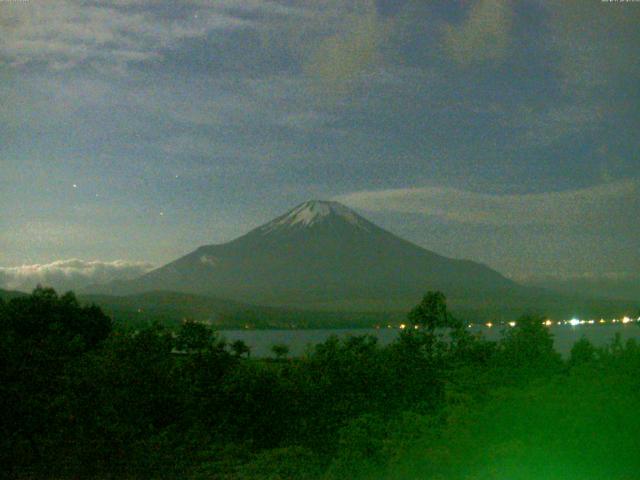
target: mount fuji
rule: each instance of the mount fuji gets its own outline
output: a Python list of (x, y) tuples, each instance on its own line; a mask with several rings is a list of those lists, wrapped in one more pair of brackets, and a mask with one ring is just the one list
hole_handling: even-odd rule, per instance
[(415, 303), (426, 290), (441, 289), (455, 303), (467, 303), (472, 297), (482, 305), (524, 288), (488, 267), (472, 261), (447, 258), (402, 239), (372, 223), (340, 203), (316, 200), (303, 203), (281, 216), (228, 243), (203, 246), (176, 260), (133, 280), (108, 284), (93, 290), (105, 293), (119, 295), (161, 290), (213, 296), (262, 305), (341, 310), (356, 310), (403, 309)]

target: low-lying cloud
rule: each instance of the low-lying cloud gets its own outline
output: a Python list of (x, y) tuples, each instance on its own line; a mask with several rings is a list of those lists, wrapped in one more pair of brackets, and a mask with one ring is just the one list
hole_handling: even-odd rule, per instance
[(77, 259), (68, 259), (45, 264), (36, 264), (13, 267), (0, 267), (0, 288), (16, 290), (30, 291), (39, 284), (53, 287), (60, 291), (77, 290), (92, 284), (106, 283), (115, 280), (122, 280), (131, 279), (141, 275), (153, 268), (151, 264), (143, 262), (134, 262), (119, 260), (109, 262), (101, 261), (85, 261)]
[(519, 225), (553, 225), (564, 226), (579, 225), (584, 226), (600, 221), (636, 197), (639, 191), (638, 182), (631, 180), (624, 180), (581, 189), (544, 193), (526, 194), (492, 194), (480, 193), (447, 187), (433, 187), (394, 189), (375, 191), (361, 191), (335, 197), (337, 200), (353, 207), (367, 211), (409, 213), (429, 215), (460, 223), (498, 226)]

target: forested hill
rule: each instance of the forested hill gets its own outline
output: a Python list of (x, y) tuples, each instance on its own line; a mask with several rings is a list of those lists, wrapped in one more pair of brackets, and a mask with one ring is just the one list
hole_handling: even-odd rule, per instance
[(405, 312), (339, 312), (306, 310), (259, 306), (220, 298), (176, 292), (154, 291), (140, 294), (121, 296), (99, 295), (82, 295), (78, 297), (82, 303), (100, 305), (116, 322), (138, 326), (152, 323), (157, 321), (167, 325), (175, 325), (187, 319), (208, 323), (217, 328), (330, 328), (371, 327), (392, 323), (396, 324), (404, 319)]
[(4, 300), (5, 301), (12, 300), (10, 299), (15, 298), (23, 296), (27, 296), (27, 294), (23, 292), (16, 291), (10, 290), (0, 289), (0, 299)]
[[(323, 310), (262, 306), (209, 296), (167, 291), (155, 291), (138, 294), (121, 296), (107, 295), (78, 295), (79, 302), (86, 305), (97, 304), (118, 323), (138, 327), (158, 322), (167, 325), (176, 325), (186, 319), (209, 323), (216, 328), (252, 328), (256, 329), (287, 328), (369, 328), (391, 324), (396, 325), (404, 321), (407, 309), (400, 309), (375, 311), (367, 310), (365, 304), (360, 311)], [(581, 318), (605, 318), (636, 314), (639, 305), (635, 302), (604, 299), (591, 299), (577, 295), (559, 294), (540, 289), (532, 290), (538, 294), (513, 300), (513, 307), (507, 308), (503, 304), (486, 299), (483, 303), (470, 306), (452, 305), (452, 310), (457, 317), (469, 323), (483, 323), (487, 321), (510, 321), (526, 313), (534, 313), (558, 319), (565, 319), (577, 316)], [(0, 289), (0, 298), (7, 301), (13, 298), (27, 296), (26, 293)], [(413, 300), (414, 304), (420, 299), (417, 295)]]

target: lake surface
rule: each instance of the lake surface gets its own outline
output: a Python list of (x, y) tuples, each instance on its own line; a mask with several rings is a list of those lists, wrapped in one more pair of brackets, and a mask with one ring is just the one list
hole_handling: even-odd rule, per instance
[[(375, 336), (382, 345), (389, 344), (397, 338), (400, 330), (383, 328), (384, 329), (323, 329), (299, 330), (295, 329), (287, 330), (223, 330), (218, 333), (229, 342), (237, 340), (242, 340), (251, 348), (252, 356), (259, 357), (273, 356), (270, 348), (275, 344), (284, 344), (289, 347), (291, 356), (301, 356), (309, 346), (323, 342), (333, 335), (343, 338), (348, 336), (369, 335)], [(564, 356), (568, 355), (573, 344), (584, 336), (596, 346), (604, 346), (612, 341), (616, 333), (620, 333), (623, 342), (630, 338), (634, 338), (640, 341), (640, 325), (636, 323), (629, 324), (593, 325), (583, 325), (575, 326), (563, 325), (548, 327), (553, 336), (556, 350)], [(510, 327), (497, 327), (473, 326), (469, 331), (482, 334), (487, 340), (497, 340), (501, 338), (502, 330)]]

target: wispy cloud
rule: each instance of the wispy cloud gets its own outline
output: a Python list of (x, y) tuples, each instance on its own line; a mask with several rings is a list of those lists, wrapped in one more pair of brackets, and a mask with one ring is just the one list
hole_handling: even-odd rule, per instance
[(537, 106), (522, 104), (510, 109), (500, 108), (495, 112), (495, 117), (504, 130), (513, 132), (514, 141), (510, 144), (513, 149), (522, 149), (523, 145), (540, 147), (554, 145), (574, 135), (587, 134), (599, 128), (605, 115), (606, 109), (595, 100), (578, 104), (564, 104)]
[(32, 64), (44, 64), (55, 70), (71, 68), (83, 63), (91, 63), (105, 65), (120, 65), (132, 61), (148, 60), (159, 56), (162, 49), (184, 39), (203, 36), (214, 30), (246, 26), (250, 21), (229, 15), (218, 9), (193, 6), (193, 14), (185, 17), (164, 18), (141, 11), (125, 11), (118, 7), (135, 5), (142, 8), (145, 2), (117, 2), (89, 5), (70, 0), (53, 2), (6, 2), (0, 10), (0, 24), (3, 28), (3, 40), (0, 46), (0, 60), (10, 65), (17, 66)]
[(597, 221), (608, 214), (613, 207), (638, 194), (639, 188), (637, 181), (628, 180), (599, 185), (589, 188), (556, 192), (528, 194), (511, 194), (501, 195), (480, 193), (445, 187), (433, 187), (394, 189), (375, 191), (362, 191), (339, 196), (336, 199), (353, 207), (376, 212), (399, 212), (429, 215), (460, 223), (495, 225), (580, 225), (584, 227), (593, 221)]
[(385, 35), (383, 22), (379, 17), (373, 2), (367, 11), (349, 17), (339, 32), (321, 40), (309, 56), (304, 66), (305, 71), (311, 80), (314, 87), (321, 94), (339, 98), (349, 93), (361, 75), (369, 71), (379, 64), (381, 57), (379, 49)]
[(85, 261), (77, 259), (68, 259), (45, 264), (36, 264), (13, 267), (0, 267), (0, 288), (13, 289), (27, 291), (32, 289), (37, 285), (51, 286), (60, 290), (71, 290), (81, 288), (94, 283), (104, 283), (114, 280), (121, 280), (134, 278), (143, 274), (150, 270), (153, 266), (149, 263), (118, 260), (109, 262), (101, 261)]

